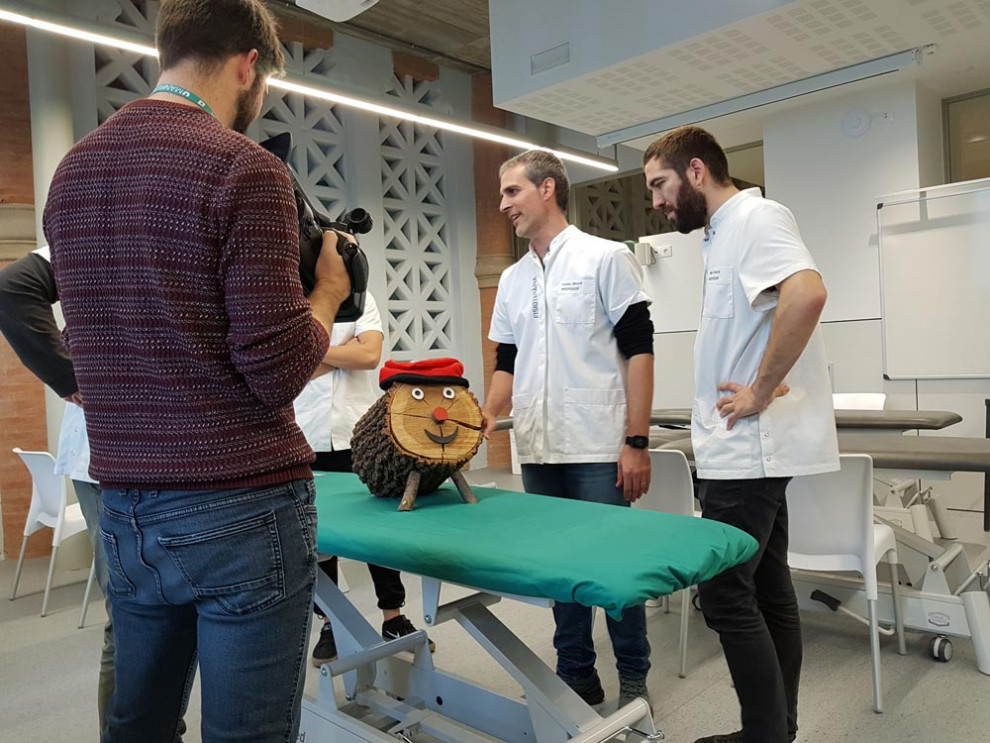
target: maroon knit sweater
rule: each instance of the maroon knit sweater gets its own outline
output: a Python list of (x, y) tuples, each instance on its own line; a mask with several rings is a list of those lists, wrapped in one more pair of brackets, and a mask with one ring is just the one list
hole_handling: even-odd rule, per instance
[(269, 153), (199, 109), (166, 101), (142, 100), (129, 104), (71, 149), (56, 171), (43, 218), (66, 325), (66, 336), (84, 405), (91, 448), (90, 474), (106, 488), (203, 489), (263, 486), (311, 476), (312, 452), (294, 419), (292, 404), (329, 347), (327, 333), (312, 317), (300, 283), (297, 214), (285, 166)]

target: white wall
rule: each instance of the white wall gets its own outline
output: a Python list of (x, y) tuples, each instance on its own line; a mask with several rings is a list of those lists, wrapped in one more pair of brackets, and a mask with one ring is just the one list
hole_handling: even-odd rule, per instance
[[(879, 319), (854, 322), (823, 323), (822, 328), (823, 340), (825, 345), (827, 362), (831, 365), (834, 390), (838, 392), (885, 392), (882, 375), (881, 332)], [(912, 399), (909, 404), (897, 404), (892, 400), (888, 400), (886, 407), (893, 409), (916, 409)]]
[[(702, 308), (702, 288), (704, 264), (701, 249), (703, 230), (697, 230), (688, 235), (673, 232), (639, 238), (652, 244), (658, 255), (653, 265), (643, 267), (645, 289), (653, 301), (650, 308), (655, 333), (672, 333), (697, 330)], [(661, 251), (669, 252), (669, 256), (659, 255)]]
[[(920, 186), (915, 83), (905, 82), (804, 106), (769, 117), (764, 123), (766, 194), (792, 209), (804, 239), (822, 271), (830, 297), (823, 317), (824, 321), (876, 318), (880, 317), (879, 272), (876, 242), (875, 198), (879, 195)], [(868, 130), (858, 137), (843, 133), (843, 118), (861, 111), (874, 118)]]
[(654, 350), (655, 360), (653, 408), (691, 408), (693, 403), (694, 378), (693, 349), (696, 331), (659, 333), (654, 336)]

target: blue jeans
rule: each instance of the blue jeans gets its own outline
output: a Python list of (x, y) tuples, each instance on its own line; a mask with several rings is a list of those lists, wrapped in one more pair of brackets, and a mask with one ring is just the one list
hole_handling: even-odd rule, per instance
[(176, 740), (184, 696), (198, 656), (202, 685), (202, 742), (294, 743), (297, 738), (316, 569), (316, 513), (312, 480), (299, 480), (279, 486), (210, 491), (104, 490), (101, 524), (107, 561), (116, 645), (116, 686), (102, 743), (172, 743)]
[[(73, 485), (86, 525), (93, 551), (96, 581), (102, 594), (106, 597), (108, 578), (107, 567), (100, 528), (100, 513), (102, 509), (102, 495), (98, 485), (87, 481), (73, 480)], [(101, 654), (98, 688), (98, 717), (101, 732), (106, 726), (109, 703), (114, 691), (115, 682), (114, 671), (114, 656), (115, 652), (110, 601), (106, 598), (106, 606), (108, 618), (104, 628), (104, 642)]]
[(786, 490), (790, 477), (744, 480), (701, 480), (699, 495), (704, 517), (735, 526), (747, 532), (758, 541), (759, 549), (749, 561), (698, 585), (701, 606), (707, 625), (718, 633), (741, 708), (743, 738), (746, 743), (786, 743), (793, 740), (797, 730), (797, 701), (802, 658), (802, 640), (798, 605), (787, 560), (788, 526)]
[[(627, 507), (621, 488), (616, 488), (617, 462), (598, 463), (522, 465), (522, 478), (526, 492)], [(557, 652), (557, 675), (569, 683), (586, 679), (595, 672), (596, 655), (592, 635), (592, 608), (575, 603), (556, 602), (553, 608), (556, 629), (554, 637), (554, 646)], [(650, 646), (647, 638), (645, 606), (638, 606), (624, 610), (621, 622), (605, 617), (620, 678), (626, 680), (645, 680), (650, 668)]]

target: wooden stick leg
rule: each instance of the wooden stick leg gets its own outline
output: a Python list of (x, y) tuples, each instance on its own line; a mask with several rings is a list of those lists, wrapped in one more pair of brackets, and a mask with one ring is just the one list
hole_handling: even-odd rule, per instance
[(456, 471), (451, 477), (456, 487), (464, 502), (474, 504), (478, 502), (476, 497), (474, 495), (469, 484), (464, 477), (461, 471)]
[(409, 511), (413, 510), (420, 482), (421, 476), (419, 471), (411, 470), (408, 476), (405, 490), (398, 507), (398, 511)]

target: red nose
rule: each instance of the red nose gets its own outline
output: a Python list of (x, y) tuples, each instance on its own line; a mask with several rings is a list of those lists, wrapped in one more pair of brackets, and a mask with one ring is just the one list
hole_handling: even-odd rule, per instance
[(440, 423), (445, 422), (448, 418), (448, 411), (444, 408), (439, 406), (434, 409), (432, 416), (436, 423)]

